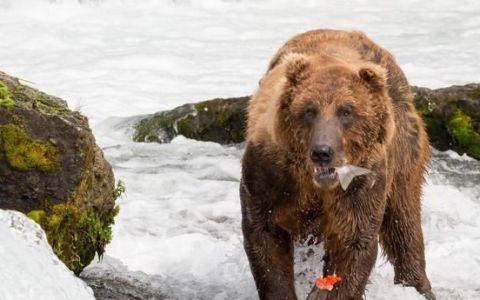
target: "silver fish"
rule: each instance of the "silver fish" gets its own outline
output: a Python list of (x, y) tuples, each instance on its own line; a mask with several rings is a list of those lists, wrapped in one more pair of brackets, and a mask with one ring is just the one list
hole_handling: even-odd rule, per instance
[(365, 168), (359, 167), (352, 165), (344, 165), (344, 166), (337, 168), (336, 169), (340, 183), (341, 186), (343, 190), (346, 190), (350, 184), (354, 177), (366, 174), (373, 172), (370, 170)]

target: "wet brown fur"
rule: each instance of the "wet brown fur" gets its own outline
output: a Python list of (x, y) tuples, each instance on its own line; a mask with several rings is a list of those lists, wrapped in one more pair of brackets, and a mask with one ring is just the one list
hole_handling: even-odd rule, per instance
[[(395, 282), (413, 286), (429, 299), (434, 299), (425, 271), (425, 264), (420, 205), (421, 190), (430, 153), (428, 141), (422, 121), (416, 114), (407, 80), (390, 53), (378, 46), (362, 33), (327, 30), (305, 32), (292, 38), (275, 54), (257, 92), (252, 98), (248, 111), (248, 127), (240, 191), (242, 204), (244, 243), (260, 299), (295, 299), (293, 268), (293, 241), (312, 233), (326, 244), (324, 275), (339, 274), (343, 279), (326, 299), (361, 299), (369, 276), (377, 256), (378, 239), (395, 270)], [(322, 113), (334, 115), (333, 109), (347, 99), (352, 101), (361, 117), (342, 135), (345, 157), (349, 163), (371, 169), (375, 173), (355, 178), (345, 193), (339, 187), (328, 191), (319, 190), (313, 183), (311, 169), (307, 157), (311, 131), (299, 121), (307, 101), (315, 101)]]

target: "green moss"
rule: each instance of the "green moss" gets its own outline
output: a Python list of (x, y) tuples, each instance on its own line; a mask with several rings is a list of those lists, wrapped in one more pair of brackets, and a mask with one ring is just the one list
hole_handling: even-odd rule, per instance
[(244, 128), (239, 128), (241, 129), (234, 129), (230, 131), (231, 137), (233, 142), (236, 143), (240, 143), (244, 141), (245, 139), (245, 132)]
[(112, 235), (111, 223), (105, 224), (100, 215), (94, 210), (89, 209), (82, 212), (78, 221), (78, 229), (81, 235), (79, 239), (78, 254), (80, 258), (81, 267), (88, 265), (93, 259), (96, 252), (100, 256), (102, 256), (106, 245), (111, 241)]
[(15, 106), (15, 102), (11, 99), (10, 94), (8, 88), (4, 83), (0, 81), (0, 107), (10, 110)]
[(210, 101), (198, 102), (200, 103), (195, 103), (194, 106), (198, 113), (199, 112), (207, 112), (211, 107), (209, 106), (211, 106), (209, 102), (214, 100), (208, 100)]
[(194, 138), (196, 137), (195, 132), (195, 128), (193, 122), (193, 117), (189, 116), (186, 117), (177, 121), (176, 126), (176, 133), (184, 136), (188, 138)]
[(24, 120), (21, 116), (17, 115), (13, 115), (12, 118), (12, 119), (11, 123), (18, 126), (23, 126), (24, 122)]
[(113, 192), (113, 199), (116, 200), (123, 194), (125, 193), (126, 189), (125, 185), (123, 181), (119, 180), (116, 185)]
[(475, 99), (480, 99), (480, 88), (477, 88), (473, 90), (468, 93), (470, 97), (474, 98)]
[[(173, 126), (174, 124), (174, 120), (167, 116), (162, 115), (158, 115), (151, 118), (147, 119), (141, 121), (135, 125), (135, 133), (132, 139), (137, 142), (159, 142), (161, 143), (169, 141), (174, 135), (174, 130)], [(165, 132), (165, 140), (162, 140), (161, 136), (160, 131)]]
[(197, 135), (192, 138), (196, 139), (213, 141), (217, 142), (224, 141), (232, 142), (231, 131), (232, 124), (231, 120), (232, 116), (232, 107), (230, 107), (229, 103), (220, 98), (214, 99), (195, 104), (195, 107), (198, 112), (197, 121), (199, 123), (196, 127)]
[(88, 199), (90, 190), (94, 184), (95, 180), (94, 176), (88, 171), (92, 168), (95, 161), (95, 154), (94, 149), (89, 149), (84, 152), (84, 156), (82, 176), (77, 185), (73, 194), (72, 193), (71, 202), (80, 207), (84, 205), (84, 199)]
[(40, 92), (37, 92), (35, 96), (33, 105), (35, 109), (43, 114), (52, 115), (61, 115), (69, 112), (68, 108), (55, 102), (50, 99), (47, 95)]
[(45, 212), (42, 210), (32, 210), (27, 214), (27, 218), (28, 217), (37, 223), (40, 224), (42, 216), (43, 216)]
[(79, 274), (85, 266), (89, 264), (93, 259), (96, 252), (100, 257), (104, 252), (105, 246), (111, 241), (112, 235), (111, 226), (116, 215), (119, 211), (117, 206), (108, 216), (102, 216), (95, 208), (89, 208), (81, 210), (72, 204), (57, 204), (51, 208), (48, 212), (40, 211), (32, 211), (27, 215), (40, 224), (46, 233), (49, 242), (54, 252), (74, 273)]
[(195, 104), (195, 107), (199, 114), (205, 114), (213, 117), (217, 125), (223, 126), (226, 124), (232, 113), (230, 109), (226, 106), (224, 99), (220, 98), (216, 98), (214, 99)]
[(467, 154), (475, 158), (480, 159), (480, 134), (475, 131), (472, 126), (472, 122), (471, 118), (460, 110), (458, 110), (450, 117), (448, 124), (448, 129), (450, 133), (454, 139), (464, 150)]
[(4, 154), (3, 156), (13, 168), (20, 170), (38, 169), (42, 171), (51, 171), (55, 169), (59, 166), (58, 149), (51, 142), (34, 140), (29, 137), (21, 126), (12, 123), (0, 126), (0, 139), (2, 142), (0, 145), (0, 151)]
[(416, 109), (418, 114), (423, 120), (427, 128), (427, 130), (435, 130), (442, 123), (441, 118), (434, 116), (434, 114), (425, 106), (423, 106)]
[(427, 105), (424, 105), (417, 108), (417, 112), (424, 122), (426, 127), (431, 144), (436, 148), (440, 150), (446, 150), (451, 148), (451, 137), (443, 119), (438, 113), (438, 111), (429, 109)]
[(220, 110), (217, 115), (217, 123), (221, 126), (225, 126), (227, 122), (230, 118), (231, 116), (231, 112), (227, 110)]

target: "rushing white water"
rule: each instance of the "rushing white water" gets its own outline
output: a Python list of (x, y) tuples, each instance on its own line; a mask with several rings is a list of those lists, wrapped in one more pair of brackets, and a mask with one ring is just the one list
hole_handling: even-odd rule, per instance
[[(91, 267), (89, 272), (125, 278), (129, 282), (159, 291), (174, 299), (255, 299), (255, 289), (242, 246), (238, 189), (241, 149), (179, 138), (166, 145), (132, 143), (125, 132), (125, 121), (115, 118), (154, 112), (189, 102), (220, 96), (239, 96), (253, 93), (272, 53), (294, 33), (316, 28), (359, 29), (363, 31), (394, 54), (413, 86), (439, 87), (480, 81), (480, 3), (476, 1), (427, 1), (407, 0), (395, 4), (385, 1), (252, 1), (193, 1), (116, 0), (104, 1), (64, 1), (0, 0), (0, 69), (29, 81), (31, 85), (66, 99), (72, 109), (78, 109), (89, 117), (98, 141), (113, 166), (117, 178), (126, 182), (127, 193), (119, 202), (122, 208), (114, 229), (114, 239), (107, 249), (107, 259)], [(480, 299), (480, 166), (478, 162), (450, 153), (436, 153), (424, 192), (423, 219), (426, 247), (427, 271), (439, 299)], [(393, 286), (393, 269), (380, 255), (367, 292), (368, 299), (414, 299), (418, 297), (414, 289)], [(299, 296), (304, 297), (315, 275), (319, 274), (321, 252), (302, 247), (296, 252)]]

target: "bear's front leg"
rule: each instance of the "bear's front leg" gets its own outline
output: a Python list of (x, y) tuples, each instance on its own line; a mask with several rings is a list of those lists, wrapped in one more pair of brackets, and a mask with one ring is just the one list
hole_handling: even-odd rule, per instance
[(292, 241), (288, 233), (273, 225), (264, 225), (256, 224), (244, 216), (242, 223), (242, 227), (244, 236), (244, 245), (250, 264), (251, 269), (260, 299), (271, 300), (278, 300), (282, 299), (289, 300), (297, 300), (294, 287), (293, 250)]
[(325, 255), (324, 276), (338, 274), (342, 279), (327, 296), (326, 300), (353, 300), (362, 299), (369, 276), (376, 260), (378, 249), (378, 237), (384, 214), (386, 203), (385, 183), (383, 174), (377, 170), (376, 181), (375, 185), (370, 188), (368, 184), (359, 185), (334, 198), (327, 199), (326, 205), (327, 221), (325, 236)]
[(325, 299), (348, 300), (353, 300), (362, 299), (369, 276), (376, 260), (378, 249), (377, 237), (370, 236), (368, 237), (359, 237), (358, 239), (346, 244), (338, 240), (329, 240), (326, 245), (326, 259), (324, 269), (324, 276), (335, 274), (339, 275), (342, 279), (339, 283), (337, 283), (332, 291), (328, 293)]
[(297, 299), (294, 286), (293, 249), (293, 243), (290, 234), (270, 222), (266, 211), (257, 203), (263, 203), (252, 196), (247, 190), (246, 185), (242, 183), (240, 189), (240, 196), (242, 204), (242, 228), (244, 239), (244, 246), (250, 265), (260, 299), (271, 300), (281, 300), (279, 299), (293, 300)]

